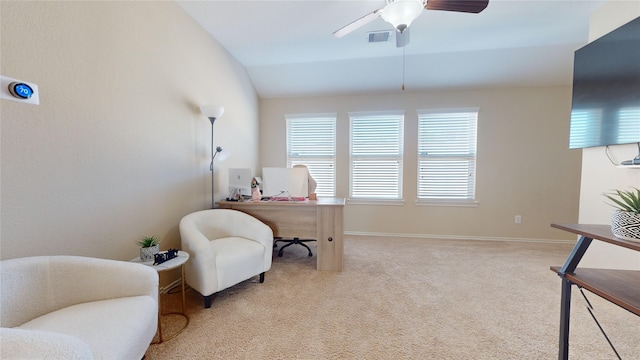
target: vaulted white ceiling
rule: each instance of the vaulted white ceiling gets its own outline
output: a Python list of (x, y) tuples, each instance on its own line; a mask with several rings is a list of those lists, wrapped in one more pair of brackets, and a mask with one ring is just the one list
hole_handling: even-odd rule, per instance
[(397, 48), (393, 37), (390, 42), (368, 43), (367, 32), (392, 29), (391, 25), (379, 18), (342, 38), (332, 37), (333, 32), (354, 20), (385, 6), (385, 0), (297, 1), (195, 1), (177, 0), (178, 4), (245, 66), (259, 96), (263, 98), (299, 96), (401, 92), (403, 82), (407, 91), (462, 88), (563, 85), (571, 84), (574, 51), (588, 43), (589, 15), (607, 0), (490, 0), (488, 7), (479, 14), (438, 11), (424, 11), (410, 26), (411, 41), (405, 48)]

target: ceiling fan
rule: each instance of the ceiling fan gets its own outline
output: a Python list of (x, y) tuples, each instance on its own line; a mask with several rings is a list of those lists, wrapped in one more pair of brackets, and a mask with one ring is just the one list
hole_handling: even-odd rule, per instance
[(487, 7), (489, 0), (386, 0), (387, 5), (384, 8), (378, 9), (362, 17), (339, 29), (333, 33), (334, 37), (339, 38), (344, 36), (372, 21), (380, 17), (384, 20), (392, 25), (396, 30), (396, 40), (397, 47), (402, 47), (408, 44), (408, 39), (409, 33), (408, 29), (412, 22), (421, 14), (424, 9), (429, 10), (437, 10), (472, 13), (479, 13)]

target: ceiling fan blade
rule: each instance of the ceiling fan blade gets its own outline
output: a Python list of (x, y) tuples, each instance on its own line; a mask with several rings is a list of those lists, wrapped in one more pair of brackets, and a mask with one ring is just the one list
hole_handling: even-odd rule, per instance
[(489, 0), (427, 0), (425, 7), (428, 10), (439, 10), (460, 12), (475, 13), (479, 13), (487, 7)]
[(378, 9), (362, 17), (339, 29), (333, 33), (333, 37), (340, 38), (350, 33), (358, 28), (363, 26), (379, 17), (383, 9)]
[(396, 30), (395, 34), (396, 36), (396, 47), (400, 48), (405, 46), (409, 44), (410, 38), (410, 28), (407, 28), (402, 32)]

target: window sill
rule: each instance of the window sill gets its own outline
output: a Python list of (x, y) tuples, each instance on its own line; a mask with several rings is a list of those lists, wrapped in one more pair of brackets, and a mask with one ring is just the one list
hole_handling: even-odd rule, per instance
[(347, 204), (362, 205), (377, 205), (402, 206), (405, 204), (404, 200), (399, 200), (395, 199), (391, 200), (383, 199), (356, 199), (350, 198), (347, 200)]
[(451, 207), (477, 207), (479, 203), (473, 200), (460, 200), (448, 199), (444, 200), (426, 199), (416, 199), (416, 206), (428, 206)]

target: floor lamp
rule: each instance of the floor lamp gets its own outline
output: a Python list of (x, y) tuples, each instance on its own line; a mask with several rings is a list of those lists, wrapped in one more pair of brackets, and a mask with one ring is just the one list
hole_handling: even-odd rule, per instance
[(215, 192), (214, 161), (219, 152), (220, 154), (219, 158), (222, 162), (231, 155), (226, 151), (225, 151), (219, 146), (214, 148), (214, 124), (215, 120), (223, 115), (224, 111), (224, 107), (215, 105), (202, 105), (200, 109), (203, 114), (208, 117), (211, 123), (211, 161), (210, 165), (211, 177), (211, 208), (215, 208)]

